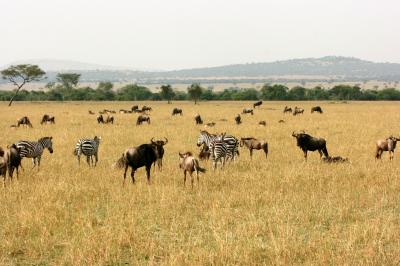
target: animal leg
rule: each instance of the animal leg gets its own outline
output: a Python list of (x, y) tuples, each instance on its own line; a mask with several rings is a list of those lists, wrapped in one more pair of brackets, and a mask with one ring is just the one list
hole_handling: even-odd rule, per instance
[(150, 166), (146, 166), (146, 173), (148, 184), (150, 184), (150, 176), (151, 164)]
[(78, 166), (80, 166), (80, 155), (77, 155), (78, 162)]
[(137, 169), (132, 168), (131, 175), (133, 185), (135, 182), (135, 177), (134, 179), (135, 170)]
[(96, 152), (95, 157), (95, 166), (97, 166), (98, 159), (98, 155)]
[(124, 172), (124, 176), (123, 185), (125, 184), (126, 175), (128, 167), (128, 165), (126, 165), (125, 168)]
[(90, 156), (86, 156), (87, 162), (87, 163), (90, 167)]
[(36, 158), (32, 158), (33, 165), (32, 169), (35, 168), (36, 164)]
[(252, 147), (251, 149), (250, 147), (250, 157), (252, 160), (253, 151)]
[(191, 177), (191, 184), (193, 190), (194, 177), (193, 179), (193, 172), (191, 171), (189, 171), (189, 173)]
[(307, 150), (303, 151), (304, 152), (304, 156), (306, 162), (307, 160)]
[(186, 170), (184, 170), (184, 186), (185, 188), (186, 178)]
[(38, 168), (38, 172), (40, 169), (40, 165), (41, 157), (40, 155), (37, 159)]

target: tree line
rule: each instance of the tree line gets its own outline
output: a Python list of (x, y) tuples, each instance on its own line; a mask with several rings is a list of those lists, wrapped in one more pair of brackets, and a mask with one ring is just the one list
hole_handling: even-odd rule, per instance
[(400, 91), (393, 88), (388, 88), (380, 90), (363, 90), (359, 86), (339, 85), (326, 89), (318, 86), (310, 89), (299, 86), (294, 87), (290, 89), (286, 86), (281, 84), (266, 84), (259, 90), (252, 88), (230, 88), (217, 92), (210, 88), (204, 88), (199, 83), (194, 83), (189, 86), (186, 91), (182, 91), (174, 90), (172, 86), (168, 84), (161, 86), (156, 92), (152, 92), (149, 88), (136, 84), (129, 84), (115, 90), (112, 82), (100, 82), (95, 89), (89, 86), (83, 87), (79, 87), (79, 82), (80, 74), (72, 73), (59, 73), (55, 82), (48, 83), (42, 90), (31, 91), (23, 90), (22, 87), (27, 83), (33, 81), (38, 81), (44, 78), (45, 72), (36, 66), (28, 65), (20, 65), (18, 66), (13, 66), (1, 72), (3, 78), (16, 86), (15, 91), (0, 91), (0, 101), (21, 101), (122, 101), (151, 100), (158, 101), (165, 100), (169, 102), (183, 100), (192, 100), (196, 102), (202, 100), (317, 100), (400, 100)]

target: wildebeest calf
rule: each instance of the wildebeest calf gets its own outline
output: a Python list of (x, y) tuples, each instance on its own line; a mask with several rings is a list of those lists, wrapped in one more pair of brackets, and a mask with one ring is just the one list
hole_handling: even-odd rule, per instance
[(196, 172), (196, 174), (198, 185), (199, 183), (199, 172), (205, 173), (207, 169), (200, 167), (198, 160), (193, 156), (191, 152), (181, 153), (179, 152), (180, 161), (179, 165), (182, 170), (183, 168), (184, 176), (184, 185), (185, 187), (186, 179), (186, 173), (189, 172), (191, 179), (191, 184), (193, 189), (194, 178), (193, 177), (193, 172)]
[(208, 160), (210, 158), (211, 152), (209, 149), (210, 148), (206, 145), (203, 145), (201, 150), (199, 154), (199, 159), (202, 160)]
[(261, 106), (263, 102), (261, 101), (257, 101), (257, 102), (253, 104), (253, 108), (255, 109), (256, 107), (260, 107)]
[(261, 148), (264, 152), (267, 159), (268, 151), (268, 143), (264, 140), (259, 140), (252, 137), (248, 137), (246, 138), (241, 138), (240, 143), (240, 147), (243, 147), (244, 145), (249, 149), (251, 160), (252, 158), (253, 150), (261, 150)]
[(241, 121), (241, 117), (239, 113), (235, 118), (236, 119), (234, 119), (236, 124), (238, 125), (242, 123)]
[(292, 108), (291, 108), (287, 106), (286, 105), (283, 111), (283, 113), (292, 113)]
[(196, 116), (194, 117), (196, 124), (196, 125), (201, 124), (203, 124), (203, 120), (201, 118), (200, 114), (196, 114)]
[(309, 135), (303, 132), (295, 134), (293, 131), (292, 136), (296, 138), (297, 142), (297, 146), (303, 151), (305, 160), (307, 160), (307, 152), (310, 151), (314, 151), (318, 150), (321, 158), (323, 154), (325, 157), (329, 157), (329, 155), (326, 146), (326, 140), (322, 138), (316, 138)]
[(294, 110), (293, 115), (295, 116), (299, 114), (303, 114), (304, 113), (304, 109), (300, 108), (296, 106)]
[(242, 114), (246, 114), (250, 113), (251, 115), (255, 114), (253, 113), (253, 109), (248, 108), (244, 108), (246, 109), (243, 109)]
[(257, 124), (264, 126), (266, 126), (266, 121), (261, 121)]
[(384, 151), (388, 151), (390, 160), (392, 160), (394, 156), (394, 151), (396, 147), (397, 141), (399, 141), (400, 139), (392, 136), (390, 136), (390, 137), (384, 140), (378, 140), (376, 143), (376, 151), (375, 158), (377, 159), (381, 159), (382, 154)]
[(342, 163), (349, 162), (349, 159), (348, 158), (344, 158), (340, 156), (330, 156), (328, 157), (324, 157), (322, 158), (323, 162), (330, 163)]

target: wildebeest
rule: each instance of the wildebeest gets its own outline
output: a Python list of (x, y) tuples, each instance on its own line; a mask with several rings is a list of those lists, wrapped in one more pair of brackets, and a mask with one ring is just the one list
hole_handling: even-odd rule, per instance
[(114, 117), (112, 116), (108, 116), (104, 119), (103, 115), (99, 115), (97, 118), (97, 122), (100, 124), (101, 123), (106, 124), (110, 123), (113, 124), (114, 120)]
[(172, 116), (179, 114), (182, 116), (183, 114), (182, 109), (176, 108), (174, 108), (172, 112)]
[(253, 150), (261, 150), (261, 148), (264, 152), (267, 159), (268, 151), (268, 143), (264, 140), (259, 140), (252, 137), (247, 137), (245, 138), (241, 138), (240, 143), (240, 147), (243, 147), (244, 145), (249, 149), (251, 160), (252, 158)]
[(285, 121), (283, 120), (279, 120), (278, 123), (285, 123)]
[(234, 122), (238, 125), (242, 123), (241, 121), (241, 117), (240, 114), (237, 114), (237, 115), (234, 120), (236, 121)]
[(283, 111), (283, 113), (292, 113), (292, 108), (291, 108), (287, 106), (286, 105)]
[(304, 113), (304, 109), (302, 108), (300, 108), (296, 106), (293, 113), (294, 116), (299, 114), (303, 114)]
[(203, 120), (201, 118), (200, 114), (196, 114), (196, 116), (194, 117), (196, 124), (196, 125), (201, 124), (203, 124)]
[(150, 124), (150, 117), (145, 115), (139, 115), (137, 119), (136, 125), (140, 125), (144, 122), (148, 122), (146, 123)]
[(323, 162), (330, 163), (342, 163), (349, 162), (349, 159), (348, 158), (344, 158), (340, 156), (330, 156), (328, 157), (324, 157), (322, 158)]
[[(159, 154), (156, 162), (153, 163), (155, 163), (157, 162), (158, 167), (161, 172), (162, 170), (163, 162), (164, 150), (164, 146), (168, 143), (168, 139), (165, 137), (164, 136), (165, 140), (166, 141), (160, 140), (153, 141), (154, 138), (151, 139), (151, 144), (157, 146), (159, 150)], [(155, 171), (155, 166), (154, 169)]]
[(13, 177), (14, 170), (16, 170), (17, 177), (18, 179), (19, 173), (19, 167), (23, 168), (22, 167), (21, 162), (22, 159), (20, 155), (21, 150), (22, 149), (13, 144), (7, 148), (9, 149), (7, 150), (5, 155), (8, 165), (8, 174), (11, 180)]
[(211, 151), (210, 151), (208, 146), (204, 144), (202, 147), (201, 151), (200, 149), (199, 158), (201, 160), (208, 160), (211, 154)]
[(256, 107), (260, 107), (261, 106), (263, 102), (261, 101), (257, 101), (257, 102), (253, 104), (253, 108), (255, 109)]
[(250, 113), (251, 115), (255, 114), (253, 113), (253, 109), (248, 108), (244, 108), (246, 109), (243, 109), (242, 114), (246, 114)]
[(266, 126), (266, 121), (261, 121), (257, 124), (264, 126)]
[(388, 151), (390, 160), (392, 160), (394, 156), (394, 151), (396, 147), (397, 141), (399, 141), (400, 139), (396, 137), (391, 136), (386, 139), (382, 140), (378, 140), (376, 143), (376, 151), (375, 158), (377, 159), (381, 159), (382, 154), (384, 151)]
[(207, 169), (200, 167), (198, 160), (195, 158), (191, 152), (181, 153), (179, 152), (180, 161), (179, 166), (183, 170), (184, 174), (184, 185), (185, 187), (186, 179), (186, 174), (188, 171), (191, 178), (191, 184), (193, 189), (194, 178), (193, 177), (193, 172), (196, 172), (196, 176), (198, 184), (199, 184), (199, 172), (205, 173)]
[(103, 115), (100, 114), (97, 118), (97, 120), (98, 124), (103, 123), (104, 123), (104, 119)]
[(42, 126), (45, 123), (55, 124), (55, 117), (53, 116), (51, 116), (47, 114), (45, 114), (45, 116), (44, 114), (40, 123)]
[(316, 112), (320, 113), (321, 115), (323, 112), (320, 106), (316, 106), (311, 108), (311, 113)]
[(29, 127), (31, 128), (33, 127), (28, 117), (26, 116), (23, 117), (17, 120), (17, 127), (20, 127), (20, 125), (24, 125)]
[(325, 157), (329, 157), (328, 151), (326, 147), (326, 140), (322, 138), (319, 138), (313, 137), (303, 132), (297, 133), (292, 132), (292, 136), (296, 138), (297, 142), (297, 146), (303, 151), (305, 160), (307, 160), (307, 152), (310, 151), (314, 151), (318, 150), (321, 158), (323, 154)]
[(120, 109), (119, 112), (120, 114), (124, 114), (130, 113), (134, 112), (130, 110)]
[(144, 105), (141, 110), (143, 111), (141, 112), (150, 111), (153, 109), (151, 107), (147, 106)]
[(137, 147), (131, 148), (126, 149), (116, 164), (116, 168), (125, 168), (123, 184), (125, 184), (126, 175), (128, 167), (132, 168), (131, 174), (132, 182), (133, 184), (135, 181), (134, 174), (137, 169), (144, 166), (146, 169), (146, 174), (148, 183), (150, 184), (150, 173), (151, 167), (157, 160), (160, 156), (161, 151), (164, 147), (157, 145), (155, 142), (150, 144), (143, 144)]
[(210, 122), (205, 125), (207, 127), (213, 127), (217, 124), (214, 122)]
[(131, 111), (134, 112), (136, 112), (134, 111), (139, 109), (138, 105), (134, 105), (133, 107), (132, 105)]

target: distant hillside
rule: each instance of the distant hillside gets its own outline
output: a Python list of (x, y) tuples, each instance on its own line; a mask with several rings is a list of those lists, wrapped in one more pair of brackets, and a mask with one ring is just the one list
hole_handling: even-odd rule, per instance
[(87, 82), (110, 81), (115, 82), (136, 82), (144, 84), (159, 83), (183, 83), (200, 82), (204, 83), (213, 82), (228, 82), (234, 80), (237, 82), (243, 81), (248, 82), (265, 82), (273, 80), (282, 81), (295, 81), (306, 80), (321, 81), (325, 80), (348, 81), (373, 80), (394, 81), (400, 80), (400, 64), (392, 63), (376, 63), (355, 58), (349, 57), (345, 57), (327, 56), (329, 57), (315, 58), (296, 59), (266, 63), (257, 63), (241, 64), (204, 68), (186, 69), (171, 71), (146, 71), (124, 70), (107, 66), (96, 65), (76, 62), (72, 61), (61, 61), (53, 60), (34, 62), (47, 71), (48, 81), (54, 81), (57, 73), (61, 71), (71, 71), (81, 73), (81, 82)]

